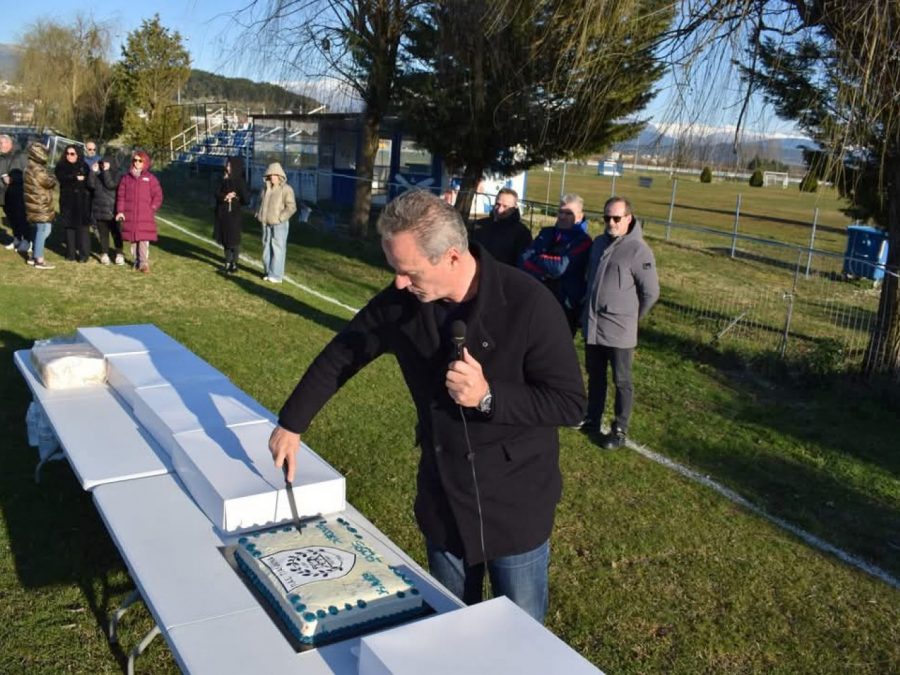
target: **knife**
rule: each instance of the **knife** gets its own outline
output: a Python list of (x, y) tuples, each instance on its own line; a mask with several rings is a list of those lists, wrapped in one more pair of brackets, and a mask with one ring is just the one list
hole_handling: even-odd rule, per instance
[(283, 469), (285, 477), (285, 487), (288, 498), (290, 509), (293, 517), (294, 523), (298, 533), (302, 534), (302, 529), (294, 495), (292, 482), (287, 479), (288, 469), (287, 462), (285, 461), (283, 465)]

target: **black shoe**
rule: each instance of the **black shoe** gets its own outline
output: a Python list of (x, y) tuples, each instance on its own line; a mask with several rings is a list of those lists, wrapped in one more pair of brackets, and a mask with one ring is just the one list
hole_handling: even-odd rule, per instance
[(614, 427), (609, 434), (604, 437), (600, 444), (603, 449), (612, 450), (621, 448), (626, 445), (626, 433), (620, 429)]
[(231, 274), (235, 274), (238, 272), (238, 268), (235, 262), (230, 262), (228, 265), (227, 272)]

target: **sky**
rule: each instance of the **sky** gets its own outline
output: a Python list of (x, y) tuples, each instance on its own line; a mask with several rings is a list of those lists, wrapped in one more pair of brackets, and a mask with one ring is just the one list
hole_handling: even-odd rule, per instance
[(248, 76), (249, 72), (240, 59), (235, 57), (234, 48), (241, 28), (227, 15), (248, 5), (251, 0), (220, 0), (201, 2), (194, 0), (155, 0), (149, 3), (141, 2), (102, 3), (105, 8), (87, 10), (91, 3), (60, 0), (19, 1), (4, 3), (0, 25), (0, 43), (17, 43), (25, 32), (38, 20), (51, 18), (68, 24), (80, 13), (91, 17), (99, 23), (108, 23), (111, 29), (113, 49), (112, 59), (120, 56), (120, 48), (128, 33), (140, 27), (142, 20), (151, 18), (154, 13), (159, 13), (162, 25), (171, 30), (180, 32), (191, 55), (193, 67), (230, 76)]
[[(181, 34), (191, 55), (193, 67), (227, 76), (244, 77), (259, 81), (274, 79), (259, 73), (258, 59), (253, 59), (254, 45), (243, 36), (244, 29), (232, 15), (252, 4), (252, 0), (219, 0), (203, 2), (196, 0), (156, 0), (152, 3), (130, 2), (116, 3), (116, 7), (108, 9), (92, 9), (89, 15), (96, 21), (108, 24), (112, 35), (112, 59), (117, 59), (127, 34), (139, 27), (143, 19), (151, 18), (154, 12), (159, 13), (162, 25)], [(716, 89), (712, 103), (693, 92), (691, 87), (675, 87), (673, 79), (667, 75), (658, 85), (660, 92), (644, 112), (636, 116), (673, 131), (688, 126), (711, 129), (733, 129), (738, 117), (741, 93), (735, 85), (723, 84)], [(16, 43), (33, 23), (43, 18), (51, 18), (64, 22), (71, 22), (79, 12), (85, 13), (84, 3), (71, 0), (20, 0), (4, 4), (0, 26), (0, 43)], [(780, 120), (759, 101), (754, 101), (746, 117), (745, 127), (753, 134), (778, 137), (800, 135), (793, 123)], [(265, 5), (266, 0), (258, 0), (258, 4)], [(306, 91), (324, 101), (312, 91)]]

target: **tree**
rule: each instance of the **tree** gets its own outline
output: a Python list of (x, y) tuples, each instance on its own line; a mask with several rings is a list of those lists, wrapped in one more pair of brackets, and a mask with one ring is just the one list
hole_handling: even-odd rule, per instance
[[(266, 56), (276, 53), (289, 72), (313, 78), (336, 78), (351, 88), (363, 103), (361, 136), (356, 166), (357, 177), (351, 228), (352, 235), (361, 236), (367, 234), (371, 201), (371, 186), (378, 147), (380, 125), (389, 110), (393, 96), (398, 54), (412, 15), (424, 0), (267, 0), (262, 18), (251, 22), (254, 42), (267, 45)], [(262, 3), (252, 0), (242, 13), (252, 12)]]
[(743, 43), (744, 49), (736, 56), (746, 89), (745, 104), (755, 92), (762, 92), (783, 119), (793, 119), (821, 147), (825, 160), (819, 171), (834, 178), (843, 195), (888, 231), (889, 250), (888, 265), (894, 273), (886, 273), (880, 296), (877, 322), (871, 331), (864, 367), (869, 374), (882, 373), (900, 382), (900, 290), (896, 273), (900, 268), (900, 98), (900, 42), (897, 32), (900, 21), (900, 4), (895, 0), (724, 0), (711, 3), (706, 0), (685, 0), (679, 24), (668, 41), (684, 54), (709, 53), (711, 45)]
[(749, 181), (749, 185), (752, 187), (763, 187), (764, 183), (764, 178), (763, 173), (761, 169), (757, 169), (752, 172)]
[(166, 149), (172, 135), (179, 130), (174, 126), (178, 121), (165, 118), (165, 109), (175, 98), (178, 91), (186, 82), (190, 74), (190, 57), (182, 42), (180, 33), (170, 31), (162, 25), (158, 14), (151, 19), (143, 21), (139, 28), (128, 34), (122, 49), (122, 61), (118, 64), (121, 88), (126, 106), (124, 129), (131, 142), (154, 150)]
[(758, 169), (765, 171), (782, 172), (787, 172), (789, 167), (782, 162), (774, 159), (762, 157), (755, 155), (753, 159), (747, 164), (747, 168), (751, 171)]
[(708, 184), (712, 182), (712, 172), (709, 166), (704, 166), (701, 172), (699, 179), (701, 183), (706, 183)]
[(813, 173), (807, 173), (800, 182), (799, 189), (801, 192), (814, 193), (818, 190), (818, 180)]
[(38, 20), (23, 36), (21, 57), (16, 78), (24, 99), (34, 104), (34, 124), (39, 127), (52, 127), (65, 134), (80, 138), (88, 135), (101, 137), (108, 117), (110, 98), (102, 93), (111, 91), (112, 71), (106, 56), (109, 49), (110, 39), (107, 26), (78, 15), (70, 25), (51, 20)]
[(654, 41), (671, 19), (670, 3), (657, 0), (611, 3), (600, 0), (438, 0), (413, 19), (408, 52), (403, 61), (398, 104), (405, 128), (423, 145), (443, 159), (449, 170), (463, 175), (458, 208), (467, 214), (475, 187), (486, 170), (508, 175), (557, 158), (569, 158), (596, 152), (636, 134), (644, 124), (626, 119), (641, 110), (653, 96), (652, 85), (662, 72), (653, 58)]

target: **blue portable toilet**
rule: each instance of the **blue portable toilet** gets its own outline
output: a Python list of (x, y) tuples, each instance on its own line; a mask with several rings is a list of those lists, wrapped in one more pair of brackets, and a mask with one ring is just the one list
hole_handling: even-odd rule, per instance
[(881, 282), (884, 276), (888, 253), (888, 247), (887, 232), (881, 229), (869, 226), (857, 225), (850, 225), (847, 229), (848, 240), (844, 259), (843, 270), (844, 276), (866, 278)]

